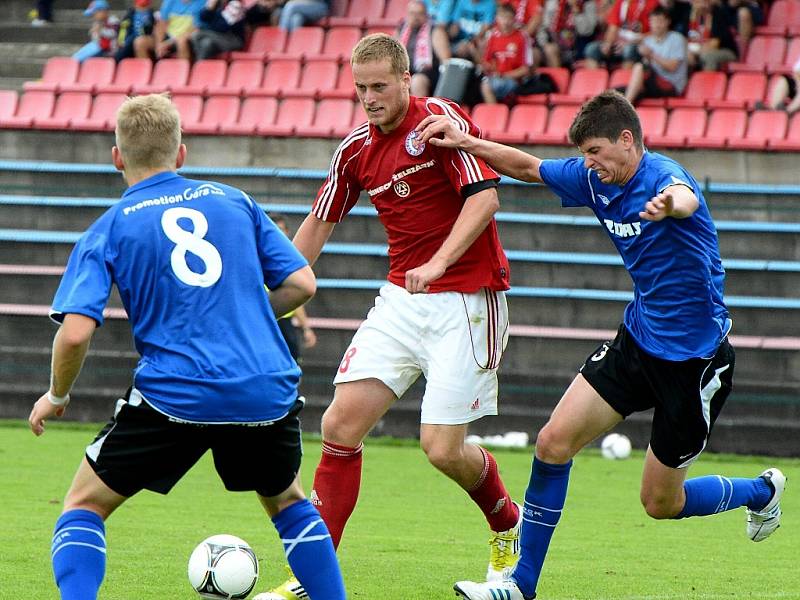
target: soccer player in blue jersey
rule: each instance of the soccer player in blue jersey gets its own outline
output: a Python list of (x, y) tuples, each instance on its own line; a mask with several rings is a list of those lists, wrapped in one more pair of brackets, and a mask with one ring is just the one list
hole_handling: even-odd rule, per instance
[(521, 537), (521, 557), (509, 579), (501, 582), (457, 582), (454, 587), (458, 595), (469, 600), (526, 600), (534, 597), (548, 546), (563, 509), (572, 459), (579, 450), (634, 412), (655, 408), (641, 487), (641, 501), (648, 515), (660, 520), (713, 514), (746, 506), (748, 538), (758, 542), (779, 528), (785, 476), (774, 467), (751, 479), (710, 476), (686, 479), (687, 469), (705, 448), (710, 431), (731, 389), (735, 354), (727, 338), (731, 325), (723, 298), (724, 272), (719, 254), (716, 230), (698, 183), (683, 167), (671, 159), (644, 149), (640, 122), (632, 105), (618, 92), (605, 92), (584, 103), (570, 128), (569, 136), (584, 157), (543, 160), (510, 147), (482, 140), (466, 134), (444, 117), (428, 117), (419, 124), (423, 140), (435, 145), (460, 148), (482, 158), (502, 173), (523, 181), (545, 183), (559, 196), (564, 207), (587, 206), (593, 211), (610, 236), (634, 282), (634, 299), (627, 307), (616, 338), (601, 345), (588, 358), (539, 433), (525, 503)]
[[(103, 323), (105, 306), (114, 283), (128, 314), (140, 359), (130, 390), (117, 403), (114, 416), (86, 450), (55, 527), (51, 550), (53, 569), (62, 600), (95, 600), (106, 570), (105, 519), (128, 498), (145, 488), (165, 495), (208, 449), (212, 451), (217, 472), (230, 491), (255, 491), (282, 538), (290, 566), (313, 600), (344, 600), (345, 591), (329, 533), (317, 510), (305, 499), (299, 480), (301, 445), (297, 388), (300, 372), (282, 338), (275, 317), (299, 307), (316, 292), (315, 276), (302, 256), (245, 192), (219, 183), (186, 179), (175, 172), (185, 160), (178, 110), (164, 94), (129, 98), (118, 111), (113, 161), (130, 186), (119, 201), (86, 231), (74, 248), (52, 306), (51, 317), (61, 323), (54, 340), (50, 389), (33, 406), (29, 421), (33, 434), (42, 435), (46, 419), (63, 415), (95, 329)], [(259, 468), (252, 468), (251, 458), (258, 457)]]

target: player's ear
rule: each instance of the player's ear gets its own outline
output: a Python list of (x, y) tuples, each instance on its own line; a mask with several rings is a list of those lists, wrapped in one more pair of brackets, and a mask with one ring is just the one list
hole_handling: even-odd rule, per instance
[(124, 165), (123, 161), (122, 156), (117, 146), (112, 146), (112, 161), (115, 168), (119, 171), (124, 171)]
[(184, 164), (187, 152), (186, 144), (180, 144), (177, 155), (176, 160), (176, 169), (180, 169)]

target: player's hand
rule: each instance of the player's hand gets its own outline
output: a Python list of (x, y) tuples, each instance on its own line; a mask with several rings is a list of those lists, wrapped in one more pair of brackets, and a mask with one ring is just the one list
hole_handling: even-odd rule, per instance
[(432, 260), (418, 267), (407, 271), (405, 278), (407, 291), (413, 294), (418, 293), (428, 293), (430, 284), (444, 275), (447, 267), (442, 263)]
[(467, 140), (467, 136), (460, 130), (450, 118), (444, 115), (430, 115), (421, 121), (416, 127), (416, 131), (420, 133), (420, 141), (424, 143), (427, 142), (434, 146), (450, 148), (458, 148)]
[(61, 417), (65, 412), (67, 405), (57, 406), (50, 401), (49, 392), (41, 396), (34, 405), (29, 417), (29, 424), (34, 435), (39, 436), (44, 432), (44, 425), (46, 420), (52, 417)]
[(674, 201), (671, 194), (662, 192), (650, 199), (645, 205), (644, 210), (639, 213), (640, 218), (650, 221), (660, 221), (672, 215), (674, 206)]

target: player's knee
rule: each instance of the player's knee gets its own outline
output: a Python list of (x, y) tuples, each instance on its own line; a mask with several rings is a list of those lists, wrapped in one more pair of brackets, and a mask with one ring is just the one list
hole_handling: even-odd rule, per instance
[(354, 447), (362, 442), (361, 429), (357, 426), (352, 418), (331, 406), (327, 409), (323, 415), (321, 425), (321, 432), (324, 440), (332, 443), (350, 447)]
[(441, 445), (422, 446), (431, 465), (441, 472), (447, 475), (457, 472), (459, 466), (461, 462), (461, 454), (453, 451), (449, 448)]
[(536, 456), (543, 461), (552, 464), (563, 464), (569, 461), (575, 453), (571, 444), (558, 433), (557, 429), (548, 423), (538, 433), (535, 447), (536, 451)]
[(647, 493), (643, 491), (640, 496), (641, 502), (648, 516), (654, 519), (660, 520), (667, 519), (672, 519), (680, 513), (681, 507), (677, 505), (675, 498)]

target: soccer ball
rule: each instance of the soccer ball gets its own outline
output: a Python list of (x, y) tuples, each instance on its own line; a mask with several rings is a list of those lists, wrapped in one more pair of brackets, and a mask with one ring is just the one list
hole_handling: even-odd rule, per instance
[(189, 558), (188, 569), (189, 582), (202, 598), (215, 599), (243, 599), (253, 590), (258, 578), (258, 562), (254, 552), (244, 540), (232, 535), (222, 534), (209, 537), (196, 547)]
[(601, 452), (603, 457), (607, 459), (625, 459), (630, 456), (632, 447), (630, 440), (627, 436), (616, 433), (611, 433), (604, 438), (601, 443)]

